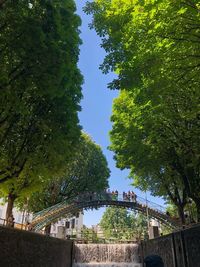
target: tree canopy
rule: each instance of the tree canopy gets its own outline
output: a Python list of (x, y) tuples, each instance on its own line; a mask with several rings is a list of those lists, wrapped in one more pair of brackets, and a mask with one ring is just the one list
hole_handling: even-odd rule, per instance
[(111, 132), (111, 139), (112, 143), (111, 147), (115, 152), (115, 157), (117, 161), (117, 166), (121, 168), (131, 168), (130, 177), (134, 178), (134, 185), (143, 190), (149, 189), (154, 195), (163, 196), (167, 199), (170, 198), (179, 209), (181, 218), (184, 224), (184, 206), (186, 205), (187, 197), (187, 192), (180, 175), (173, 166), (176, 164), (176, 158), (174, 154), (174, 151), (166, 137), (159, 115), (157, 120), (154, 114), (155, 112), (150, 102), (142, 106), (138, 104), (133, 92), (122, 91), (119, 97), (114, 102), (112, 119), (113, 123), (113, 128)]
[(127, 209), (112, 207), (108, 207), (104, 213), (101, 220), (99, 225), (103, 231), (104, 236), (109, 239), (112, 238), (119, 240), (132, 240), (134, 239), (140, 241), (147, 233), (147, 223), (146, 218), (144, 215), (140, 214), (131, 213), (126, 210)]
[[(80, 141), (77, 145), (76, 151), (70, 161), (66, 164), (64, 172), (62, 176), (58, 176), (51, 180), (44, 183), (40, 191), (34, 193), (29, 197), (28, 204), (28, 209), (32, 212), (36, 212), (42, 210), (58, 203), (64, 200), (69, 201), (73, 200), (77, 195), (86, 192), (100, 192), (104, 189), (108, 187), (108, 180), (110, 173), (105, 156), (103, 154), (100, 146), (94, 143), (89, 136), (83, 133), (81, 137)], [(24, 200), (23, 198), (20, 205), (23, 206)]]
[(12, 208), (15, 200), (20, 197), (28, 197), (32, 191), (38, 190), (46, 180), (50, 180), (62, 173), (73, 154), (75, 145), (79, 140), (81, 132), (78, 116), (78, 111), (80, 111), (81, 87), (83, 79), (77, 66), (81, 41), (79, 35), (80, 18), (75, 14), (76, 8), (73, 0), (57, 1), (13, 1), (0, 1), (0, 126), (0, 172), (1, 196), (8, 197), (7, 220), (12, 213)]
[(0, 52), (1, 56), (0, 65), (0, 88), (1, 92), (0, 105), (0, 184), (13, 179), (21, 179), (20, 176), (32, 177), (41, 176), (49, 177), (60, 171), (72, 153), (74, 145), (80, 135), (80, 127), (77, 112), (81, 110), (79, 103), (82, 96), (81, 91), (82, 77), (77, 66), (80, 41), (78, 28), (80, 24), (80, 18), (75, 14), (76, 10), (74, 0), (62, 1), (12, 1), (8, 0), (1, 2), (0, 10)]
[(96, 0), (85, 7), (85, 12), (93, 14), (92, 26), (102, 38), (102, 46), (107, 53), (101, 68), (103, 72), (115, 71), (119, 76), (108, 86), (112, 89), (121, 89), (120, 95), (114, 102), (112, 119), (113, 123), (113, 128), (111, 132), (111, 148), (114, 152), (117, 165), (121, 168), (127, 168), (131, 170), (130, 176), (134, 178), (137, 185), (141, 188), (148, 188), (156, 195), (163, 195), (170, 198), (180, 208), (182, 213), (188, 197), (192, 198), (196, 204), (200, 220), (200, 165), (199, 108), (200, 103), (199, 56), (200, 7), (198, 1), (147, 0), (143, 1), (108, 0)]

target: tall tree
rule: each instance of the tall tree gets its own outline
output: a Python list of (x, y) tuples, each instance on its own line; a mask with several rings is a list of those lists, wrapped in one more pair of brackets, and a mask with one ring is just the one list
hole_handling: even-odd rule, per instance
[(143, 105), (137, 103), (137, 94), (130, 92), (123, 91), (120, 95), (114, 102), (112, 119), (113, 121), (113, 128), (111, 132), (111, 139), (112, 143), (111, 148), (115, 153), (115, 158), (117, 161), (117, 166), (122, 169), (127, 168), (131, 169), (130, 177), (134, 179), (134, 185), (138, 187), (142, 190), (150, 190), (154, 195), (163, 196), (167, 199), (170, 198), (177, 207), (182, 221), (184, 224), (184, 208), (187, 202), (187, 192), (183, 182), (178, 172), (174, 169), (172, 167), (175, 163), (175, 157), (169, 140), (163, 138), (165, 134), (164, 130), (160, 124), (160, 119), (155, 119), (153, 106), (149, 103), (143, 106)]
[(80, 41), (79, 34), (80, 18), (75, 14), (76, 10), (74, 1), (15, 1), (7, 0), (0, 4), (0, 90), (0, 183), (2, 187), (1, 192), (7, 192), (8, 200), (8, 209), (7, 216), (11, 216), (14, 199), (19, 196), (21, 191), (28, 190), (40, 180), (50, 179), (56, 175), (61, 174), (72, 154), (74, 149), (74, 144), (78, 141), (80, 134), (80, 127), (77, 113), (80, 109), (79, 103), (82, 96), (81, 91), (82, 77), (77, 66)]
[[(103, 154), (100, 146), (94, 143), (89, 136), (83, 133), (81, 137), (80, 141), (76, 146), (76, 151), (73, 156), (71, 160), (66, 164), (64, 173), (60, 176), (55, 176), (55, 178), (43, 184), (43, 186), (40, 191), (33, 193), (30, 197), (28, 203), (28, 207), (29, 211), (33, 212), (37, 212), (44, 209), (63, 201), (70, 201), (78, 195), (87, 192), (100, 192), (104, 189), (108, 187), (108, 180), (110, 173), (105, 156)], [(23, 198), (18, 200), (21, 207), (23, 206), (24, 200)]]
[(7, 0), (4, 4), (0, 14), (0, 51), (1, 55), (0, 66), (0, 88), (1, 92), (0, 105), (0, 184), (14, 178), (18, 178), (22, 174), (23, 176), (26, 168), (36, 172), (35, 175), (44, 175), (50, 168), (53, 174), (58, 171), (69, 156), (68, 156), (80, 134), (80, 128), (77, 113), (80, 109), (79, 103), (81, 98), (81, 89), (82, 77), (77, 67), (80, 40), (78, 28), (80, 24), (80, 19), (75, 13), (75, 5), (73, 1), (35, 1), (31, 5), (26, 1), (11, 1)]
[[(139, 158), (150, 158), (156, 170), (152, 170), (151, 165), (147, 163), (151, 170), (151, 178), (159, 176), (167, 182), (172, 173), (173, 182), (179, 181), (176, 187), (180, 188), (181, 204), (185, 205), (185, 194), (195, 201), (200, 219), (200, 184), (199, 169), (200, 165), (199, 148), (200, 144), (199, 133), (199, 102), (200, 98), (199, 83), (199, 47), (200, 9), (198, 1), (189, 1), (155, 0), (142, 1), (98, 0), (87, 4), (85, 11), (93, 14), (93, 21), (91, 25), (102, 38), (102, 45), (107, 53), (101, 68), (105, 73), (113, 69), (119, 76), (110, 85), (111, 89), (116, 89), (126, 90), (129, 98), (128, 105), (134, 102), (135, 106), (132, 117), (132, 129), (136, 125), (133, 133), (131, 127), (126, 127), (122, 134), (124, 140), (117, 138), (120, 133), (120, 115), (113, 117), (114, 125), (112, 133), (112, 148), (116, 154), (117, 161), (123, 168), (127, 167), (132, 169), (132, 177), (136, 169), (136, 173), (141, 172), (145, 180), (143, 169), (145, 165), (139, 163)], [(138, 156), (134, 151), (136, 147), (140, 151)], [(126, 149), (121, 149), (127, 140)], [(118, 126), (118, 136), (115, 125), (115, 121)], [(160, 186), (160, 179), (154, 184)], [(130, 146), (131, 140), (135, 145)], [(138, 137), (138, 146), (135, 142)], [(131, 116), (129, 112), (125, 116)], [(159, 164), (154, 164), (157, 160)]]

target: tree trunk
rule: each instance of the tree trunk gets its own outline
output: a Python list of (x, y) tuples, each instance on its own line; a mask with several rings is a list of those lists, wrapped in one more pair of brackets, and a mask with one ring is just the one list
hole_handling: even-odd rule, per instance
[(51, 228), (51, 224), (45, 226), (45, 230), (44, 231), (46, 235), (50, 235)]
[(184, 210), (184, 206), (180, 205), (176, 207), (178, 207), (178, 212), (181, 220), (181, 224), (184, 225), (185, 225), (185, 217)]
[(14, 219), (12, 211), (13, 210), (14, 202), (16, 198), (16, 196), (11, 193), (9, 193), (8, 198), (6, 213), (6, 224), (7, 226), (14, 227)]

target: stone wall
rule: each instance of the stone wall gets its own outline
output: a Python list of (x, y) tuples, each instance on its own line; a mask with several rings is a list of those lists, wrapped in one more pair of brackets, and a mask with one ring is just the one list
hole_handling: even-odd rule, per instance
[(189, 230), (184, 231), (183, 238), (184, 249), (185, 249), (187, 263), (186, 267), (200, 267), (200, 226), (198, 227), (196, 227)]
[(165, 264), (165, 267), (200, 267), (200, 226), (196, 226), (189, 229), (184, 230), (165, 236), (154, 239), (148, 241), (142, 242), (141, 247), (141, 254), (143, 259), (148, 255), (152, 254), (156, 254), (161, 256)]
[(3, 267), (72, 267), (72, 256), (73, 242), (71, 241), (57, 239), (30, 232), (7, 228), (5, 227), (0, 227), (0, 266)]

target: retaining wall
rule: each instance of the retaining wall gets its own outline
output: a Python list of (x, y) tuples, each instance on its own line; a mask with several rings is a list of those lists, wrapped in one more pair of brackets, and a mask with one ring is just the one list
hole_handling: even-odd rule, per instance
[(200, 225), (165, 236), (142, 242), (141, 247), (141, 252), (143, 260), (147, 255), (156, 254), (161, 256), (165, 264), (165, 267), (200, 267)]
[(0, 266), (3, 267), (71, 267), (72, 263), (72, 256), (73, 242), (69, 240), (63, 240), (42, 235), (31, 232), (24, 231), (5, 227), (0, 227)]

